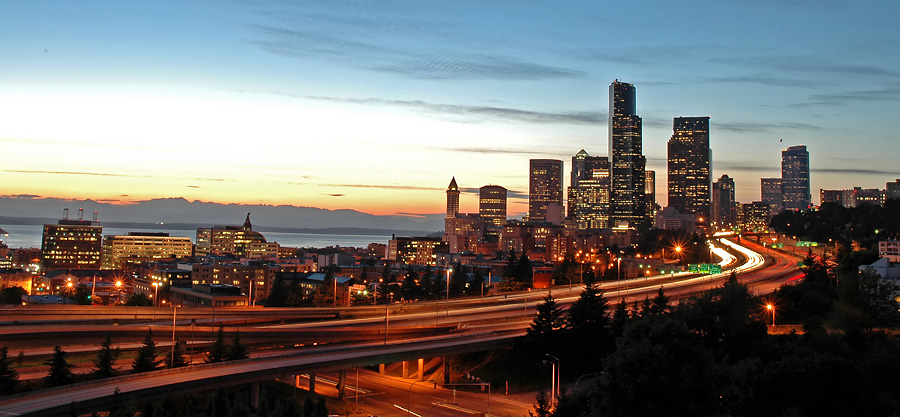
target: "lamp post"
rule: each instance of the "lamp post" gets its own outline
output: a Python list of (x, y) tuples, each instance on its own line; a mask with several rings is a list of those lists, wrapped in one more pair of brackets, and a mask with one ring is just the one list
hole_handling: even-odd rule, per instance
[(152, 283), (152, 284), (154, 288), (154, 316), (153, 320), (155, 320), (157, 312), (158, 302), (158, 293), (159, 283), (156, 282)]
[(773, 329), (774, 331), (775, 325), (775, 310), (774, 306), (770, 303), (766, 305), (766, 309), (770, 311), (771, 311), (772, 317), (772, 323)]
[(450, 276), (452, 272), (452, 268), (447, 268), (446, 291), (447, 311), (446, 315), (449, 316), (450, 304), (449, 306), (450, 284)]
[(170, 368), (174, 368), (175, 342), (176, 317), (177, 315), (177, 306), (174, 306), (173, 311), (172, 345), (171, 354), (171, 359)]
[(560, 360), (556, 357), (549, 354), (544, 355), (551, 358), (557, 362), (551, 362), (552, 367), (551, 388), (551, 404), (555, 404), (557, 398), (560, 394), (560, 376), (561, 364)]

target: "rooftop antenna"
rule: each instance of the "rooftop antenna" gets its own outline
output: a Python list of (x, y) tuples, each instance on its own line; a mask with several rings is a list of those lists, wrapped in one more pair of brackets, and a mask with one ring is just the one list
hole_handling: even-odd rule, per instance
[(93, 223), (99, 223), (99, 218), (98, 211), (94, 211), (93, 214)]
[(78, 217), (78, 221), (83, 221), (83, 208), (79, 208)]
[(63, 220), (68, 220), (68, 214), (69, 210), (68, 208), (64, 208)]

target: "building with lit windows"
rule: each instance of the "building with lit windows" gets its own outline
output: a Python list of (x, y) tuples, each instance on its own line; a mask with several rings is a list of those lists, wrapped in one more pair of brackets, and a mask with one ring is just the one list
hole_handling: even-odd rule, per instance
[(782, 164), (783, 198), (784, 209), (789, 210), (801, 210), (809, 208), (811, 204), (809, 154), (805, 145), (799, 145), (786, 148), (782, 152)]
[(407, 265), (436, 265), (436, 253), (445, 253), (449, 252), (449, 248), (448, 243), (438, 238), (420, 237), (400, 237), (392, 236), (387, 247), (386, 260), (391, 261), (400, 261)]
[(101, 268), (106, 269), (122, 269), (127, 262), (137, 262), (156, 261), (162, 259), (181, 259), (190, 258), (193, 253), (193, 246), (189, 237), (179, 237), (171, 236), (167, 233), (155, 233), (129, 232), (129, 235), (109, 235), (105, 236), (102, 243), (101, 258)]
[(893, 182), (886, 183), (885, 192), (885, 199), (900, 199), (900, 179), (898, 179)]
[(768, 221), (770, 210), (769, 204), (762, 202), (754, 202), (750, 203), (742, 204), (740, 212), (738, 214), (738, 224), (743, 232), (757, 233), (768, 231)]
[(531, 159), (529, 169), (529, 210), (528, 217), (529, 221), (549, 221), (557, 224), (561, 222), (563, 202), (563, 161), (552, 159)]
[(227, 263), (205, 264), (193, 264), (191, 274), (192, 288), (201, 285), (227, 285), (240, 288), (240, 292), (255, 302), (266, 299), (273, 284), (275, 277), (279, 271), (279, 267), (274, 265), (268, 265), (258, 262), (251, 262), (247, 264), (233, 264)]
[(700, 218), (710, 218), (710, 191), (711, 179), (709, 137), (709, 117), (676, 117), (673, 123), (673, 134), (668, 143), (667, 165), (668, 169), (668, 206), (676, 209), (680, 214), (693, 214)]
[(647, 213), (647, 216), (652, 222), (655, 218), (656, 213), (660, 208), (660, 207), (656, 199), (656, 172), (653, 170), (645, 170), (645, 190), (644, 190), (646, 198), (645, 200)]
[(261, 259), (278, 258), (278, 244), (274, 242), (267, 242), (265, 238), (261, 233), (252, 231), (249, 212), (243, 226), (214, 226), (210, 228), (197, 228), (195, 255), (199, 257), (214, 255), (220, 256), (229, 255), (239, 258), (250, 259)]
[(883, 206), (888, 197), (887, 191), (878, 189), (863, 189), (860, 187), (854, 187), (853, 189), (833, 190), (828, 190), (820, 189), (820, 204), (831, 203), (835, 203), (847, 208), (852, 208), (857, 207), (862, 204), (870, 204)]
[(446, 192), (447, 196), (447, 203), (446, 218), (454, 218), (459, 213), (459, 209), (460, 193), (455, 177), (452, 177), (451, 181)]
[(728, 228), (736, 224), (735, 195), (735, 185), (734, 180), (727, 175), (723, 175), (713, 184), (712, 195), (712, 220), (718, 228)]
[(500, 230), (506, 222), (507, 216), (507, 196), (508, 192), (506, 188), (498, 185), (485, 185), (479, 189), (479, 215), (484, 219), (486, 228), (490, 230)]
[(770, 216), (779, 213), (784, 210), (783, 191), (783, 182), (781, 178), (761, 178), (761, 201), (769, 205), (770, 209)]
[(646, 159), (642, 153), (642, 119), (636, 115), (635, 89), (633, 85), (616, 80), (609, 86), (609, 149), (611, 186), (610, 187), (610, 224), (616, 224), (621, 221), (626, 221), (631, 225), (636, 227), (650, 224), (647, 215), (645, 187), (645, 173)]
[(592, 157), (583, 149), (572, 158), (573, 162), (571, 177), (571, 184), (568, 190), (567, 218), (575, 222), (578, 229), (596, 229), (609, 227), (609, 196), (610, 182), (608, 157)]
[(79, 214), (79, 220), (62, 219), (55, 225), (45, 224), (43, 228), (41, 253), (43, 259), (42, 264), (44, 270), (57, 269), (99, 269), (101, 265), (102, 228), (97, 221), (82, 220)]

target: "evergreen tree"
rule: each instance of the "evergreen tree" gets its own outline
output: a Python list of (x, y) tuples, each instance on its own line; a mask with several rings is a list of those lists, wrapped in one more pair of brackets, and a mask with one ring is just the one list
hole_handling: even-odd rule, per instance
[(226, 352), (224, 360), (228, 361), (239, 360), (249, 358), (249, 354), (247, 345), (243, 344), (240, 340), (240, 335), (239, 331), (236, 331), (234, 339), (232, 343), (227, 346)]
[(0, 350), (0, 396), (11, 395), (14, 391), (19, 379), (18, 372), (11, 367), (11, 361), (8, 356), (8, 348), (4, 345)]
[(311, 393), (305, 397), (303, 406), (302, 410), (301, 417), (314, 417), (315, 408), (315, 404), (313, 398), (312, 399), (313, 394)]
[(407, 271), (400, 289), (400, 295), (406, 300), (413, 300), (419, 297), (420, 287), (418, 281), (418, 275), (413, 266), (411, 265), (407, 267)]
[(528, 411), (530, 417), (552, 417), (552, 401), (549, 393), (541, 389), (536, 396), (534, 406), (534, 412)]
[(17, 286), (13, 286), (0, 290), (0, 304), (9, 304), (20, 305), (22, 302), (22, 296), (28, 294), (26, 290), (21, 287)]
[(216, 335), (216, 339), (210, 347), (206, 358), (205, 363), (211, 363), (222, 362), (225, 358), (227, 348), (224, 337), (224, 330), (221, 325)]
[(177, 368), (186, 366), (187, 364), (184, 358), (184, 352), (183, 345), (178, 338), (176, 339), (172, 350), (168, 351), (166, 354), (165, 362), (165, 366), (171, 368)]
[(669, 303), (669, 297), (666, 295), (662, 286), (660, 286), (655, 297), (651, 302), (649, 309), (649, 313), (652, 315), (665, 314), (671, 311), (671, 307)]
[(629, 314), (626, 302), (623, 297), (618, 304), (612, 316), (610, 325), (612, 334), (615, 337), (621, 336), (624, 332), (625, 326), (629, 318)]
[(159, 368), (161, 361), (158, 357), (159, 353), (155, 343), (152, 338), (152, 329), (148, 329), (147, 335), (142, 346), (138, 349), (137, 354), (132, 364), (132, 369), (134, 373), (149, 372)]
[(450, 293), (453, 294), (462, 294), (465, 289), (466, 279), (466, 275), (462, 267), (461, 263), (457, 262), (453, 267), (453, 270), (451, 274), (449, 285)]
[(111, 335), (109, 332), (101, 345), (101, 347), (94, 361), (94, 368), (92, 372), (93, 376), (97, 378), (108, 378), (116, 375), (117, 371), (115, 367), (115, 362), (118, 358), (120, 352), (118, 348), (112, 348), (111, 343)]
[(545, 297), (543, 302), (537, 305), (537, 310), (532, 323), (526, 333), (526, 344), (531, 347), (531, 353), (536, 354), (541, 354), (546, 353), (554, 348), (558, 333), (564, 324), (563, 309), (556, 303), (551, 294)]
[(609, 334), (610, 320), (607, 301), (603, 296), (603, 292), (596, 285), (588, 284), (578, 299), (572, 304), (567, 313), (566, 322), (567, 327), (575, 339), (577, 347), (590, 349), (596, 349), (605, 341), (610, 339)]
[(288, 284), (280, 272), (278, 273), (275, 278), (269, 295), (264, 305), (266, 307), (283, 307), (287, 306), (288, 294)]
[(326, 402), (326, 398), (323, 396), (319, 396), (316, 402), (315, 411), (314, 415), (317, 417), (328, 417), (329, 414)]
[(69, 364), (66, 358), (68, 354), (58, 345), (54, 347), (54, 352), (51, 358), (44, 363), (49, 366), (49, 372), (45, 380), (48, 386), (58, 386), (71, 383), (74, 379), (71, 369), (74, 365)]

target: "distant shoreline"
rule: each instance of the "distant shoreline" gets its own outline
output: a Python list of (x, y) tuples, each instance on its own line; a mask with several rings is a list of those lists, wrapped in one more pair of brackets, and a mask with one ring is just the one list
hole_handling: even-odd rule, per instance
[[(356, 235), (387, 236), (393, 235), (408, 236), (424, 236), (435, 233), (435, 231), (379, 229), (373, 228), (342, 227), (320, 228), (297, 228), (254, 225), (253, 229), (260, 232), (305, 233), (311, 234)], [(158, 229), (176, 229), (189, 230), (213, 226), (212, 224), (184, 223), (153, 223), (131, 222), (101, 222), (100, 225), (117, 228)], [(0, 216), (0, 224), (17, 225), (33, 225), (56, 224), (59, 219), (45, 218), (29, 218)]]

